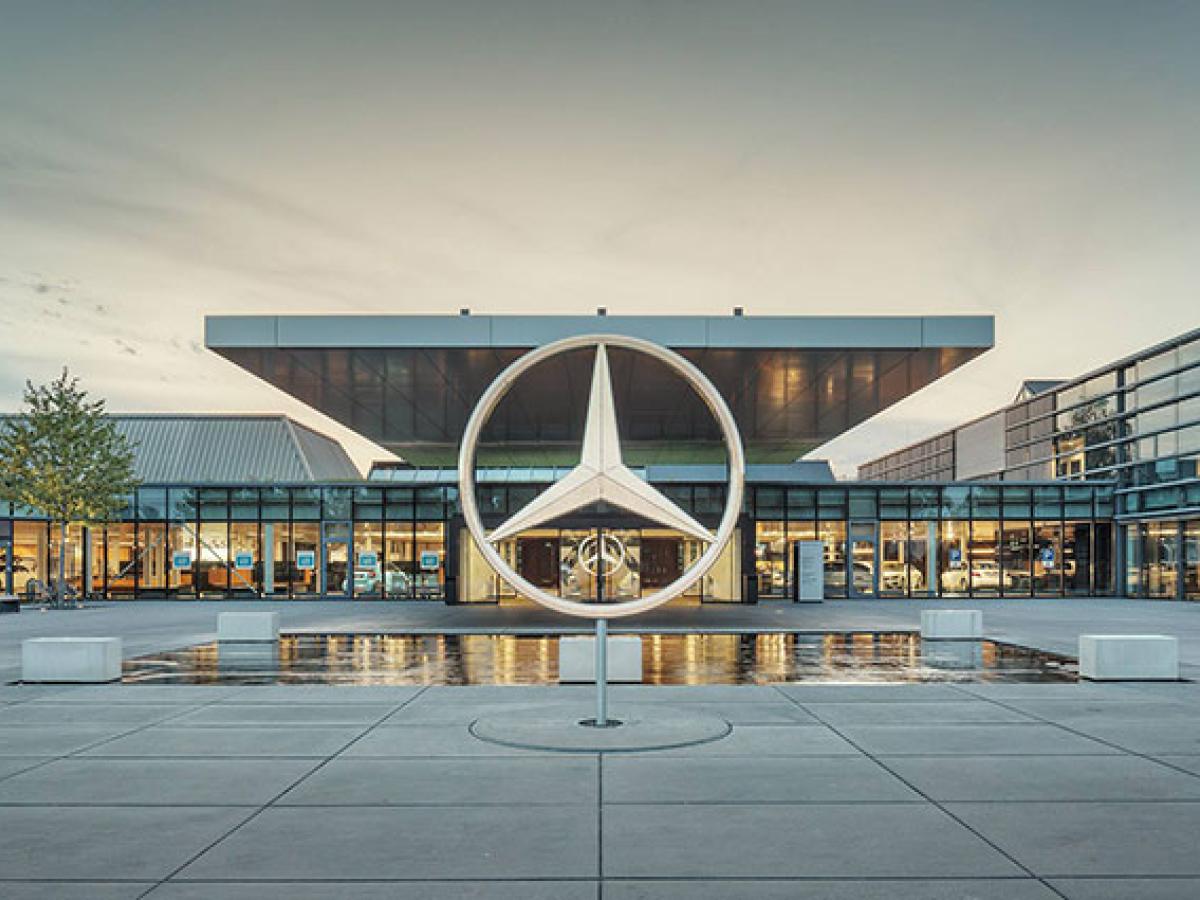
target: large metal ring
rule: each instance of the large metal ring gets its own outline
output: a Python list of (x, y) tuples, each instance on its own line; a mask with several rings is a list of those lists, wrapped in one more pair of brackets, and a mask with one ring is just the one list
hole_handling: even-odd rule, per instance
[[(458, 462), (459, 497), (465, 523), (481, 554), (497, 574), (520, 595), (546, 607), (569, 615), (597, 619), (622, 617), (650, 610), (682, 595), (713, 567), (733, 534), (742, 505), (745, 473), (744, 451), (734, 417), (723, 398), (708, 378), (693, 364), (675, 352), (652, 342), (627, 336), (600, 334), (565, 338), (539, 347), (517, 359), (501, 372), (480, 398), (465, 426)], [(555, 596), (529, 582), (509, 566), (487, 538), (478, 510), (475, 477), (475, 461), (477, 446), (484, 425), (518, 378), (531, 368), (549, 358), (574, 350), (599, 345), (618, 347), (644, 353), (662, 362), (685, 379), (702, 398), (721, 428), (727, 452), (728, 482), (725, 508), (713, 540), (696, 563), (671, 584), (646, 597), (609, 604), (584, 603)]]

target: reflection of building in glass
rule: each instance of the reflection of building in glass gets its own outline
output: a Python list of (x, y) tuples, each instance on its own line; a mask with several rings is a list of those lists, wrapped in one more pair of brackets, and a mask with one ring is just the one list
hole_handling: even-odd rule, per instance
[[(1114, 482), (1119, 540), (1116, 549), (1121, 577), (1114, 589), (1132, 596), (1200, 599), (1200, 480), (1196, 477), (1200, 451), (1200, 329), (1139, 352), (1071, 381), (1027, 381), (1012, 404), (987, 416), (860, 466), (859, 478), (872, 481), (970, 479), (1012, 481), (1053, 479), (1075, 484), (1104, 481)], [(1003, 545), (1011, 554), (1033, 552), (1033, 573), (1055, 559), (1056, 536), (1035, 528), (1032, 549), (1005, 538)], [(935, 454), (947, 460), (936, 473), (923, 462)]]

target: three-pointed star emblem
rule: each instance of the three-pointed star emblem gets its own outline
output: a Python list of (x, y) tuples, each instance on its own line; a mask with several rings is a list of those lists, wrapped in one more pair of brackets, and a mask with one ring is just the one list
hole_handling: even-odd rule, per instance
[(580, 462), (575, 468), (489, 534), (488, 541), (495, 543), (579, 509), (604, 501), (650, 521), (708, 542), (714, 539), (712, 533), (659, 491), (633, 473), (623, 462), (617, 426), (615, 407), (605, 345), (598, 344), (596, 353)]

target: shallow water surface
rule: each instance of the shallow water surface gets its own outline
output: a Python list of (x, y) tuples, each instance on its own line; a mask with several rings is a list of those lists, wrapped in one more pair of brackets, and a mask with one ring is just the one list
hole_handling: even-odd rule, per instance
[[(652, 684), (762, 684), (792, 682), (884, 683), (895, 682), (1076, 681), (1076, 664), (1066, 657), (995, 641), (924, 642), (916, 632), (792, 633), (642, 634), (644, 683)], [(125, 661), (125, 683), (166, 683), (404, 685), (545, 684), (558, 682), (558, 637), (550, 635), (441, 634), (410, 635), (366, 634), (288, 634), (272, 645), (208, 643)]]

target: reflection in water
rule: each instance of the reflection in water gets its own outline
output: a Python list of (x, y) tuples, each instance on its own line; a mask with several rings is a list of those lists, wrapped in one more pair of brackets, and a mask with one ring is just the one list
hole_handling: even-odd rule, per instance
[[(913, 632), (843, 633), (642, 634), (644, 681), (651, 684), (756, 684), (788, 682), (1055, 681), (1076, 681), (1074, 661), (1028, 648), (993, 642), (924, 642)], [(211, 643), (126, 661), (124, 681), (144, 683), (306, 683), (371, 685), (432, 684), (535, 684), (558, 683), (558, 640), (556, 636), (473, 635), (304, 634), (282, 636), (277, 646)]]

